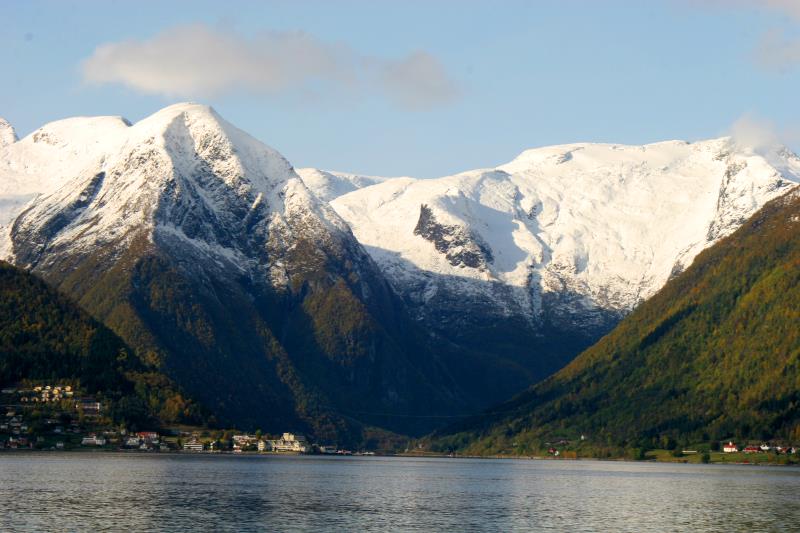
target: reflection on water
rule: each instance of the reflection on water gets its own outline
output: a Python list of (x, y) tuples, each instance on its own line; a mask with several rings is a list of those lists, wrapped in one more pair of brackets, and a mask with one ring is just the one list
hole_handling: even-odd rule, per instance
[(79, 453), (7, 453), (0, 456), (0, 531), (36, 530), (235, 531), (259, 530), (448, 531), (669, 531), (790, 531), (800, 527), (800, 470), (794, 468), (741, 466), (685, 465), (583, 461), (535, 461), (353, 457), (206, 456)]

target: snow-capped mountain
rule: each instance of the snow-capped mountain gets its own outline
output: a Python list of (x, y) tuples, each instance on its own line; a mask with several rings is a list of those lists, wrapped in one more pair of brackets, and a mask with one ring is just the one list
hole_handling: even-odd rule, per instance
[(655, 292), (673, 275), (688, 266), (699, 252), (735, 230), (756, 210), (800, 181), (800, 159), (783, 147), (759, 154), (727, 138), (691, 143), (674, 141), (641, 146), (575, 144), (528, 150), (509, 163), (492, 169), (476, 170), (437, 179), (394, 178), (338, 196), (330, 204), (345, 219), (394, 286), (424, 322), (455, 337), (459, 331), (487, 328), (487, 315), (502, 320), (511, 318), (524, 319), (535, 332), (547, 324), (565, 331), (602, 331)]
[(303, 169), (297, 172), (279, 153), (226, 122), (211, 107), (178, 103), (134, 124), (120, 117), (80, 117), (49, 123), (19, 141), (9, 123), (0, 121), (0, 257), (35, 272), (65, 292), (118, 333), (142, 357), (158, 363), (185, 390), (222, 419), (243, 427), (293, 428), (342, 442), (355, 442), (363, 429), (354, 420), (411, 433), (431, 429), (438, 419), (429, 415), (472, 412), (504, 399), (557, 370), (692, 261), (697, 253), (731, 232), (764, 203), (800, 182), (800, 159), (784, 148), (758, 153), (727, 138), (697, 143), (671, 142), (642, 146), (579, 144), (529, 150), (507, 165), (435, 179), (385, 178)]
[[(133, 125), (120, 117), (82, 117), (52, 122), (18, 141), (12, 138), (0, 148), (0, 205), (2, 209), (2, 258), (37, 273), (69, 294), (118, 333), (143, 356), (160, 360), (177, 382), (225, 420), (244, 426), (282, 426), (325, 433), (329, 438), (352, 439), (352, 419), (337, 418), (338, 408), (353, 409), (366, 401), (381, 413), (449, 410), (462, 403), (449, 378), (439, 371), (437, 359), (407, 333), (415, 327), (371, 258), (357, 242), (346, 223), (326, 203), (316, 199), (283, 156), (225, 121), (210, 107), (194, 104), (172, 105)], [(393, 428), (409, 419), (400, 418), (383, 423)]]
[[(349, 228), (325, 203), (317, 201), (281, 155), (224, 121), (209, 107), (192, 104), (181, 104), (168, 107), (134, 125), (119, 117), (74, 118), (48, 124), (18, 142), (5, 146), (0, 156), (6, 220), (14, 219), (7, 228), (5, 249), (13, 261), (32, 269), (46, 268), (39, 263), (56, 261), (60, 250), (70, 255), (89, 253), (114, 243), (119, 253), (144, 231), (151, 242), (161, 241), (190, 253), (194, 250), (227, 269), (245, 271), (257, 265), (266, 268), (273, 283), (287, 285), (289, 273), (282, 262), (269, 253), (288, 247), (299, 229), (324, 245), (336, 238), (348, 238)], [(37, 196), (24, 210), (11, 207), (13, 199)]]

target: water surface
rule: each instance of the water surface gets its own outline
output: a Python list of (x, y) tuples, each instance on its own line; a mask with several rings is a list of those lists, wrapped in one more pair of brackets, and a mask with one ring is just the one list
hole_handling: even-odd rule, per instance
[(99, 453), (18, 453), (0, 453), (0, 531), (122, 531), (299, 531), (586, 531), (673, 532), (800, 531), (800, 472), (797, 468), (584, 461), (488, 460), (434, 458), (230, 456)]

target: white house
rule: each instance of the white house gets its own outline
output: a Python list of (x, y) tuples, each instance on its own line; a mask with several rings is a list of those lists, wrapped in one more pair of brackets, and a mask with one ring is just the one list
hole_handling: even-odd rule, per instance
[(101, 436), (90, 435), (82, 438), (81, 444), (87, 446), (104, 446), (107, 442), (105, 438)]
[(195, 439), (191, 439), (193, 440), (187, 442), (183, 444), (184, 451), (198, 452), (202, 452), (204, 448), (203, 444)]
[(271, 442), (273, 451), (286, 452), (306, 453), (310, 448), (304, 436), (296, 434), (287, 433), (283, 433), (282, 438)]
[(738, 446), (733, 442), (731, 441), (729, 442), (723, 446), (723, 452), (726, 453), (735, 453), (739, 451), (739, 450)]

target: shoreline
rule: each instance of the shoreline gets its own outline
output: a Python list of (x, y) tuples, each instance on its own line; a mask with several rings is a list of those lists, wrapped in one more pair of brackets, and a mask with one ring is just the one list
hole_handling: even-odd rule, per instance
[(403, 457), (431, 458), (468, 459), (490, 459), (544, 461), (563, 461), (567, 462), (586, 461), (614, 462), (635, 463), (668, 464), (711, 465), (759, 466), (800, 467), (800, 463), (783, 463), (766, 461), (760, 462), (738, 461), (711, 461), (707, 463), (684, 460), (660, 460), (656, 457), (638, 460), (622, 457), (615, 458), (583, 457), (570, 458), (533, 455), (528, 456), (518, 455), (505, 455), (501, 454), (491, 455), (458, 455), (440, 454), (432, 453), (399, 453), (393, 455)]
[(744, 466), (791, 467), (800, 468), (800, 463), (790, 463), (786, 464), (766, 461), (760, 462), (738, 461), (712, 461), (708, 463), (676, 460), (666, 461), (650, 458), (642, 460), (635, 460), (627, 458), (603, 458), (589, 457), (567, 458), (544, 456), (490, 455), (455, 455), (431, 453), (380, 453), (343, 455), (337, 454), (311, 454), (295, 452), (249, 452), (211, 451), (193, 452), (176, 450), (164, 451), (150, 451), (98, 448), (77, 448), (68, 450), (46, 449), (27, 449), (0, 449), (0, 459), (5, 454), (89, 454), (94, 453), (151, 456), (164, 455), (168, 456), (241, 457), (331, 457), (339, 458), (346, 457), (360, 457), (439, 459), (502, 460), (546, 461), (580, 462), (585, 461), (644, 464), (681, 464), (701, 466)]

